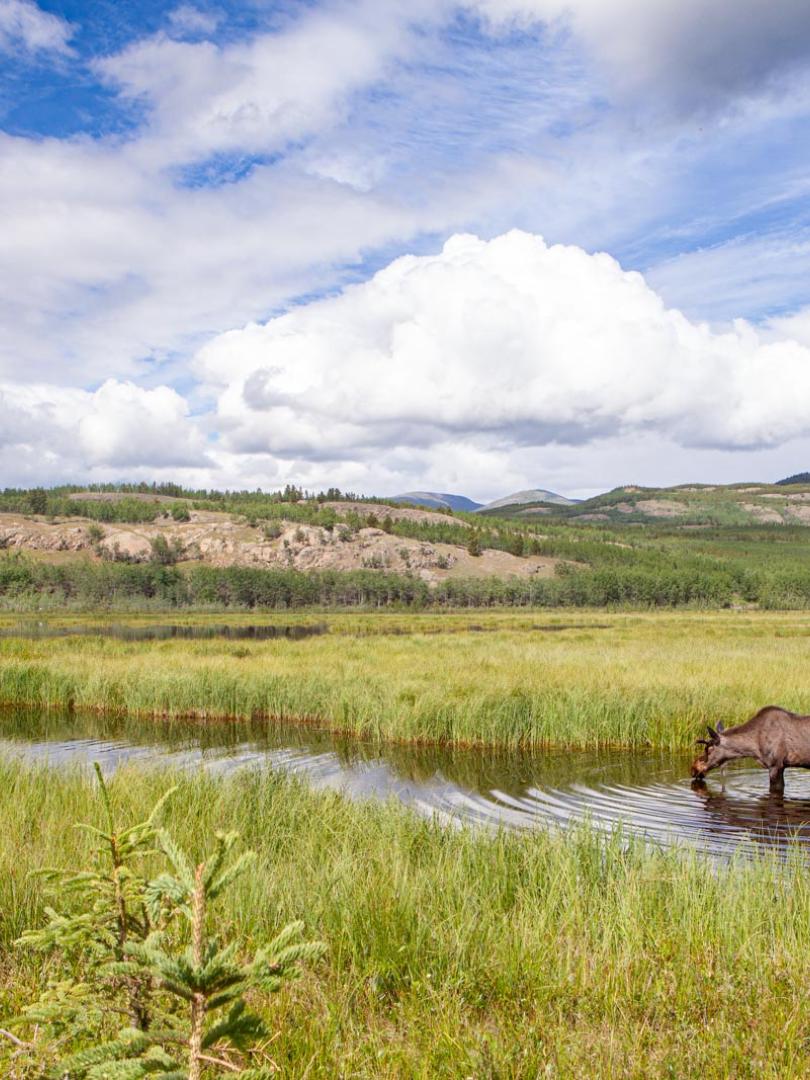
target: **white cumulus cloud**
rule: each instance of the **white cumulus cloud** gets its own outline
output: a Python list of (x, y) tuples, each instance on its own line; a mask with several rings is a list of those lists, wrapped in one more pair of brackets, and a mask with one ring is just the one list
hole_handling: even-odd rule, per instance
[(0, 451), (4, 462), (14, 461), (17, 472), (52, 476), (83, 475), (97, 468), (128, 470), (144, 467), (185, 467), (202, 468), (209, 464), (204, 437), (190, 418), (187, 402), (174, 390), (165, 386), (149, 389), (110, 379), (93, 392), (55, 385), (0, 383)]
[(198, 353), (197, 371), (217, 400), (216, 424), (225, 450), (237, 453), (265, 453), (304, 460), (377, 460), (468, 443), (501, 450), (562, 444), (575, 445), (622, 434), (653, 432), (683, 446), (733, 449), (776, 446), (810, 432), (810, 350), (793, 340), (776, 340), (741, 320), (722, 333), (668, 308), (639, 273), (626, 272), (607, 254), (592, 255), (575, 246), (547, 245), (540, 237), (514, 230), (489, 242), (465, 234), (452, 237), (437, 256), (400, 257), (365, 283), (293, 310), (267, 323), (220, 335)]

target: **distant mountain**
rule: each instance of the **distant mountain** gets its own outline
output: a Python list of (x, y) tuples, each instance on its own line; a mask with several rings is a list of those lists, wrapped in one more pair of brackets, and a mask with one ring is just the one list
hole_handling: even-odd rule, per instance
[(490, 511), (503, 507), (542, 502), (562, 506), (571, 506), (580, 500), (574, 500), (545, 489), (530, 489), (515, 493), (493, 501), (479, 508), (481, 512)]
[(806, 472), (802, 472), (777, 481), (776, 484), (781, 486), (799, 484), (806, 484), (810, 483), (810, 473)]
[(424, 507), (428, 509), (439, 510), (458, 510), (471, 512), (478, 509), (483, 505), (464, 496), (455, 494), (416, 491), (397, 495), (390, 498), (391, 502), (401, 503)]

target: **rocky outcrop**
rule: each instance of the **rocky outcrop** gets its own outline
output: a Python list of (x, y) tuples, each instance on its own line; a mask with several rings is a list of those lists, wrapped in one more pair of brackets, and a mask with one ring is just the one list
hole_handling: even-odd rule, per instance
[[(287, 567), (302, 571), (367, 569), (412, 574), (432, 583), (453, 576), (505, 576), (553, 575), (556, 560), (537, 556), (521, 558), (502, 551), (486, 550), (479, 556), (471, 556), (465, 547), (395, 536), (379, 528), (367, 527), (355, 531), (343, 522), (329, 528), (280, 522), (280, 534), (274, 537), (267, 525), (252, 526), (223, 514), (195, 513), (187, 524), (169, 521), (140, 525), (95, 524), (76, 519), (57, 521), (0, 513), (0, 548), (45, 553), (70, 552), (96, 560), (147, 562), (153, 555), (153, 541), (161, 536), (182, 561), (218, 566)], [(427, 513), (409, 510), (392, 510), (391, 517)], [(367, 515), (369, 504), (360, 504)]]

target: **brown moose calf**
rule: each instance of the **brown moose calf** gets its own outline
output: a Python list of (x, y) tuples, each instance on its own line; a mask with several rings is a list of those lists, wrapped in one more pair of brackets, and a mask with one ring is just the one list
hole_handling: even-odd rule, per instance
[(810, 768), (810, 716), (797, 715), (777, 706), (767, 706), (746, 722), (726, 730), (720, 722), (715, 729), (708, 725), (709, 738), (696, 741), (706, 747), (703, 755), (695, 759), (691, 768), (691, 776), (701, 779), (710, 771), (733, 759), (750, 757), (755, 759), (769, 771), (770, 787), (772, 791), (782, 791), (784, 787), (784, 770), (788, 767)]

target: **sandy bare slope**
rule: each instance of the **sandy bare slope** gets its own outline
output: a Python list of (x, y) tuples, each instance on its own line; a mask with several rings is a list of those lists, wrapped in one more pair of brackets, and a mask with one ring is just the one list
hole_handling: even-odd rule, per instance
[[(182, 547), (182, 559), (218, 566), (287, 567), (302, 570), (348, 570), (365, 568), (413, 574), (432, 583), (448, 577), (552, 575), (556, 560), (540, 557), (519, 558), (505, 552), (488, 550), (478, 557), (471, 556), (464, 547), (392, 536), (379, 528), (364, 528), (354, 533), (339, 525), (332, 530), (312, 526), (283, 523), (281, 536), (268, 538), (261, 527), (252, 527), (225, 514), (192, 512), (190, 523), (179, 523), (162, 519), (150, 524), (104, 524), (93, 528), (90, 521), (78, 518), (52, 520), (31, 515), (0, 514), (0, 549), (29, 551), (45, 558), (87, 557), (93, 559), (107, 558), (138, 562), (148, 561), (152, 554), (152, 539), (160, 535)], [(391, 517), (447, 521), (445, 516), (405, 508), (391, 511)], [(345, 511), (347, 504), (334, 504)], [(104, 536), (96, 537), (99, 528)]]

